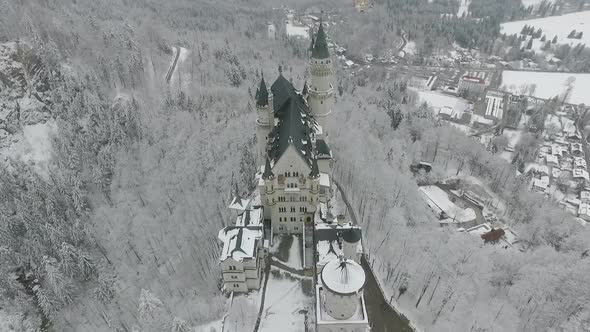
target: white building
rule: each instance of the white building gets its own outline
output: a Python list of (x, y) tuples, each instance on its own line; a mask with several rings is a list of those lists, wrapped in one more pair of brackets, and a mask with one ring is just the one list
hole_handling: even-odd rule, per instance
[(503, 118), (504, 110), (506, 103), (506, 96), (504, 92), (492, 90), (487, 92), (485, 99), (485, 117), (491, 119), (500, 120)]
[(589, 174), (586, 170), (578, 168), (573, 170), (573, 178), (577, 180), (584, 180), (588, 181), (589, 179)]
[(547, 166), (558, 167), (559, 165), (559, 159), (557, 155), (552, 155), (552, 154), (550, 155), (546, 155), (545, 157)]
[(486, 85), (485, 80), (482, 78), (474, 76), (465, 75), (460, 78), (458, 86), (459, 93), (465, 92), (473, 94), (480, 94), (484, 92)]
[(267, 25), (267, 38), (271, 40), (275, 40), (276, 38), (276, 26), (272, 23), (269, 22)]
[(238, 215), (235, 225), (229, 226), (224, 228), (219, 231), (218, 238), (223, 244), (220, 259), (224, 289), (229, 292), (246, 292), (253, 289), (258, 289), (260, 285), (262, 273), (269, 246), (268, 241), (264, 241), (263, 220), (263, 207), (257, 207), (255, 208), (248, 208)]
[(316, 286), (316, 324), (318, 332), (364, 332), (370, 330), (365, 302), (363, 296), (363, 290), (365, 282), (365, 274), (363, 269), (358, 263), (344, 258), (339, 258), (331, 261), (323, 267), (321, 274), (321, 284)]
[(328, 134), (325, 130), (327, 118), (331, 114), (334, 97), (334, 90), (332, 84), (333, 65), (328, 49), (325, 32), (320, 20), (320, 26), (312, 49), (310, 61), (311, 73), (311, 81), (309, 87), (305, 84), (301, 92), (297, 91), (292, 84), (283, 76), (282, 71), (268, 90), (263, 77), (256, 95), (257, 119), (258, 163), (262, 166), (258, 186), (264, 211), (264, 218), (270, 221), (272, 232), (283, 234), (302, 234), (306, 225), (313, 227), (313, 216), (320, 202), (329, 199), (331, 185), (330, 176), (333, 162), (332, 153), (328, 144)]
[(581, 203), (578, 210), (578, 217), (579, 217), (587, 221), (590, 221), (590, 205), (587, 203)]

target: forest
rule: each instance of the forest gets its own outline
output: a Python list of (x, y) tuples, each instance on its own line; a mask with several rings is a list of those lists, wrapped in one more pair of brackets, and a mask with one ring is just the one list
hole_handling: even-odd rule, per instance
[[(279, 1), (147, 0), (70, 0), (22, 1), (0, 0), (0, 42), (17, 41), (31, 52), (47, 86), (46, 104), (59, 129), (53, 140), (52, 163), (46, 175), (19, 160), (12, 160), (0, 173), (0, 313), (23, 318), (15, 326), (26, 332), (41, 326), (44, 331), (185, 331), (222, 317), (226, 298), (219, 291), (217, 230), (229, 222), (226, 204), (233, 187), (243, 194), (250, 192), (256, 167), (253, 156), (255, 120), (251, 99), (261, 74), (274, 79), (281, 64), (285, 75), (301, 87), (306, 77), (306, 43), (281, 37), (274, 41), (266, 39), (266, 21), (282, 22)], [(585, 276), (590, 272), (587, 257), (589, 233), (549, 201), (528, 191), (512, 167), (457, 131), (437, 122), (425, 106), (415, 106), (403, 78), (387, 79), (384, 72), (372, 71), (360, 78), (337, 74), (340, 93), (330, 130), (337, 162), (335, 177), (346, 189), (363, 223), (366, 248), (404, 312), (436, 331), (474, 330), (489, 331), (495, 326), (505, 331), (588, 330), (590, 313), (585, 302), (590, 295)], [(439, 227), (418, 195), (416, 180), (437, 181), (458, 166), (460, 174), (481, 176), (507, 203), (504, 217), (512, 221), (527, 249), (523, 252), (504, 251)], [(427, 1), (391, 2), (389, 11), (371, 27), (387, 38), (404, 31), (415, 36), (426, 36), (427, 27), (443, 31), (449, 24), (418, 19), (422, 14), (414, 9)], [(417, 180), (408, 168), (428, 145), (439, 146), (435, 173)], [(190, 51), (169, 83), (163, 80), (177, 45)], [(452, 42), (452, 34), (445, 32), (433, 40), (434, 46)], [(321, 1), (313, 5), (328, 12), (336, 1)], [(9, 88), (0, 94), (7, 106), (13, 103)], [(291, 1), (293, 8), (308, 6), (309, 1)], [(452, 2), (435, 1), (435, 5), (453, 8)], [(362, 31), (365, 26), (352, 24), (351, 29)]]

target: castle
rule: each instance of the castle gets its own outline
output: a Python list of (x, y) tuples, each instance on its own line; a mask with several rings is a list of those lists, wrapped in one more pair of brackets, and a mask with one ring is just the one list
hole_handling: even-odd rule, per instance
[(315, 39), (312, 43), (310, 61), (311, 81), (299, 91), (279, 71), (279, 75), (269, 88), (262, 76), (255, 98), (257, 114), (257, 159), (261, 170), (256, 174), (258, 181), (258, 194), (251, 199), (234, 197), (229, 206), (236, 221), (219, 232), (218, 237), (223, 244), (220, 260), (224, 290), (228, 292), (244, 293), (261, 287), (264, 269), (269, 272), (270, 257), (275, 235), (286, 235), (302, 242), (302, 267), (304, 272), (316, 282), (314, 289), (315, 305), (315, 323), (318, 332), (340, 331), (345, 332), (370, 331), (366, 305), (363, 294), (365, 283), (365, 272), (360, 264), (363, 251), (361, 227), (345, 221), (345, 210), (331, 207), (333, 158), (328, 141), (327, 121), (333, 107), (334, 91), (332, 84), (333, 67), (323, 26), (321, 22)]
[(333, 64), (329, 54), (326, 36), (321, 22), (316, 39), (312, 46), (310, 59), (311, 79), (309, 86), (305, 84), (302, 90), (298, 91), (280, 72), (278, 77), (268, 90), (263, 77), (256, 94), (257, 124), (257, 158), (263, 170), (258, 185), (261, 196), (261, 203), (264, 207), (264, 219), (270, 221), (272, 234), (302, 234), (306, 223), (312, 223), (316, 209), (320, 202), (326, 202), (329, 198), (331, 184), (330, 177), (333, 161), (331, 151), (328, 144), (327, 120), (332, 111), (334, 92), (331, 82), (333, 73)]

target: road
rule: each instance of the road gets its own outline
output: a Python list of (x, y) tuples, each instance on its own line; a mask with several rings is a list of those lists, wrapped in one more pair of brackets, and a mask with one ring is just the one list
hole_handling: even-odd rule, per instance
[(175, 46), (174, 48), (176, 51), (176, 53), (172, 64), (169, 68), (165, 78), (167, 83), (169, 83), (174, 72), (176, 68), (180, 55), (180, 47)]
[[(389, 304), (381, 291), (373, 273), (363, 256), (361, 264), (366, 274), (366, 280), (363, 292), (369, 320), (372, 332), (414, 332), (413, 328), (409, 325), (409, 321), (404, 317), (399, 315)], [(341, 194), (343, 200), (346, 205), (353, 224), (358, 225), (356, 215), (354, 210), (350, 204), (345, 193), (337, 181), (333, 180)]]

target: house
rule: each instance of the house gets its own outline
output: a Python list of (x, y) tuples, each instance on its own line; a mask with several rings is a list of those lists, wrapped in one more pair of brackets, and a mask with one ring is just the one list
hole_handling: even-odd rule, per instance
[(581, 191), (580, 194), (580, 201), (583, 203), (590, 203), (590, 191)]
[(578, 216), (586, 221), (590, 221), (590, 204), (586, 203), (581, 203), (578, 209)]
[(573, 170), (573, 178), (577, 180), (583, 180), (588, 181), (589, 179), (589, 175), (587, 171), (583, 169), (578, 168)]
[(536, 172), (542, 177), (544, 177), (549, 176), (550, 172), (549, 173), (549, 168), (545, 165), (540, 165), (539, 167), (538, 165)]
[(483, 234), (481, 236), (485, 243), (496, 243), (505, 235), (505, 231), (501, 228), (497, 229), (492, 228), (490, 231)]
[(559, 159), (557, 155), (546, 155), (545, 157), (547, 166), (555, 167), (559, 166)]
[(538, 192), (543, 192), (543, 193), (548, 189), (550, 184), (548, 176), (543, 176), (539, 179), (540, 178), (534, 178), (533, 181), (532, 186), (532, 190)]
[(574, 158), (574, 168), (587, 169), (587, 167), (586, 160), (583, 158)]
[(584, 153), (583, 152), (582, 144), (578, 143), (571, 143), (570, 148), (570, 149), (572, 156), (579, 157), (583, 157)]
[(485, 80), (479, 77), (473, 76), (465, 75), (460, 78), (458, 86), (459, 93), (480, 94), (484, 92), (486, 85)]
[(218, 236), (219, 240), (223, 243), (220, 258), (220, 264), (222, 272), (223, 287), (226, 292), (248, 292), (249, 290), (258, 289), (262, 278), (262, 268), (264, 267), (269, 248), (269, 242), (264, 240), (263, 221), (263, 207), (257, 207), (250, 209), (244, 210), (234, 225), (226, 227), (220, 230)]
[(505, 108), (508, 98), (504, 92), (495, 90), (491, 90), (486, 93), (485, 102), (485, 113), (484, 117), (495, 120), (502, 120)]

